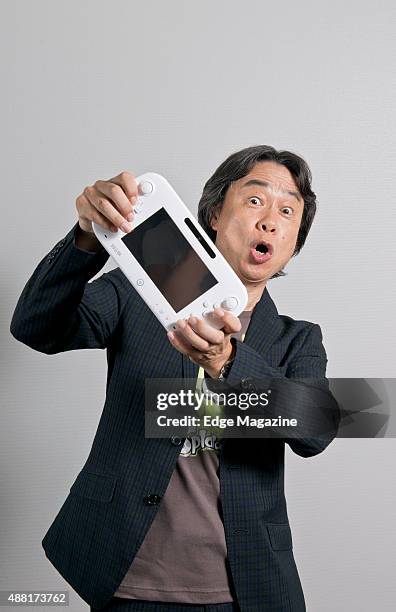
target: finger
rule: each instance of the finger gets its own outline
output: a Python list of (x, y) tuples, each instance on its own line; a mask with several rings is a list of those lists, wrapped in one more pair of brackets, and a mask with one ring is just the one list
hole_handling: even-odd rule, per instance
[(82, 194), (76, 199), (76, 206), (79, 216), (80, 220), (85, 221), (90, 227), (92, 221), (93, 221), (105, 229), (109, 230), (113, 232), (117, 231), (117, 227), (114, 226), (108, 219), (92, 206), (85, 196)]
[(130, 172), (124, 171), (118, 175), (110, 179), (110, 182), (115, 184), (121, 187), (125, 194), (129, 201), (133, 198), (137, 198), (138, 194), (138, 185), (134, 176)]
[(205, 319), (201, 319), (195, 316), (189, 316), (188, 322), (190, 326), (196, 333), (198, 335), (209, 343), (213, 345), (214, 344), (221, 344), (224, 340), (224, 333), (220, 330), (216, 329), (211, 325)]
[(191, 347), (198, 351), (202, 352), (206, 352), (210, 348), (211, 344), (206, 340), (199, 336), (192, 328), (187, 321), (183, 320), (178, 320), (176, 323), (176, 328), (175, 332), (177, 336), (181, 338), (183, 342), (187, 342)]
[(220, 308), (215, 308), (213, 312), (214, 312), (217, 317), (222, 320), (223, 324), (222, 330), (225, 334), (236, 333), (240, 331), (242, 326), (240, 320), (234, 315), (228, 311), (224, 310)]
[(98, 211), (112, 223), (117, 228), (121, 228), (121, 230), (127, 233), (133, 229), (132, 223), (126, 221), (125, 219), (107, 199), (101, 196), (94, 187), (89, 186), (84, 189), (83, 194), (86, 198), (92, 207)]
[(123, 190), (118, 184), (112, 183), (107, 181), (103, 181), (99, 180), (93, 185), (99, 193), (105, 195), (108, 200), (115, 206), (124, 217), (129, 222), (128, 216), (133, 212), (132, 204)]
[(171, 343), (173, 347), (183, 354), (193, 359), (195, 358), (195, 354), (194, 350), (190, 347), (173, 331), (169, 331), (167, 334), (168, 338)]

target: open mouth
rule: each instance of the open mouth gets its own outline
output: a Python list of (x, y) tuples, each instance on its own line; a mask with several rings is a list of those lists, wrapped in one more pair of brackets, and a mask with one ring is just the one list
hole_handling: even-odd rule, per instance
[(251, 246), (250, 250), (252, 257), (255, 262), (260, 263), (264, 262), (271, 258), (273, 254), (273, 248), (271, 244), (263, 241), (258, 242), (254, 242)]
[(273, 252), (273, 248), (271, 244), (263, 242), (259, 242), (261, 243), (256, 244), (254, 248), (258, 253), (265, 254), (269, 253), (271, 256)]

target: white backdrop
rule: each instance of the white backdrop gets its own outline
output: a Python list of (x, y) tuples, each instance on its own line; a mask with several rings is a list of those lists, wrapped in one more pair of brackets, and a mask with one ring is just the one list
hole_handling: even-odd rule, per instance
[[(329, 360), (328, 377), (395, 377), (395, 184), (395, 6), (391, 0), (278, 3), (174, 0), (166, 3), (86, 0), (3, 0), (1, 44), (3, 96), (1, 102), (3, 158), (2, 203), (3, 212), (1, 337), (2, 341), (1, 512), (1, 589), (64, 589), (68, 587), (45, 557), (40, 543), (88, 454), (101, 413), (105, 389), (106, 363), (104, 351), (82, 351), (46, 356), (17, 343), (9, 333), (10, 318), (22, 289), (38, 262), (76, 222), (75, 198), (86, 185), (129, 169), (134, 175), (150, 170), (163, 173), (194, 212), (205, 181), (229, 153), (252, 144), (270, 144), (305, 156), (313, 172), (313, 188), (318, 196), (318, 213), (304, 249), (288, 266), (288, 276), (271, 281), (268, 287), (280, 313), (320, 323)], [(396, 594), (394, 576), (396, 541), (393, 516), (396, 499), (394, 471), (395, 439), (337, 440), (321, 455), (307, 460), (287, 452), (286, 487), (296, 560), (310, 612), (393, 610)], [(88, 606), (72, 592), (70, 610), (80, 612)]]

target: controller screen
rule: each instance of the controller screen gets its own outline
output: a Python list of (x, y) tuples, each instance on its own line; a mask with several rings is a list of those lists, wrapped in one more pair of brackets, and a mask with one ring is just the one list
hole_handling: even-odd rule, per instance
[(178, 312), (212, 287), (218, 282), (181, 232), (164, 208), (162, 208), (121, 239), (140, 264), (174, 310)]

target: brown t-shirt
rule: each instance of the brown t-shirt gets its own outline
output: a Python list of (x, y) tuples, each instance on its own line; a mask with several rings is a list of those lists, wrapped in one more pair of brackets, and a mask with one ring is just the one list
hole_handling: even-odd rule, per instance
[[(116, 597), (156, 601), (201, 604), (233, 602), (226, 566), (227, 550), (223, 523), (219, 512), (220, 494), (218, 449), (215, 435), (205, 436), (205, 430), (200, 430), (186, 439), (173, 473), (154, 520), (126, 575), (114, 594)], [(247, 310), (239, 316), (243, 328), (234, 336), (240, 340), (246, 332), (252, 312)]]

